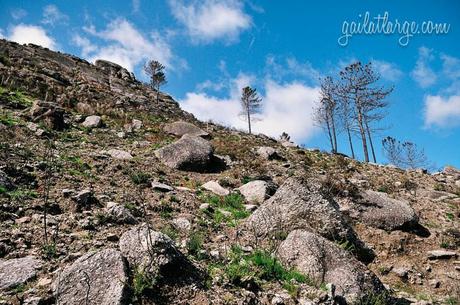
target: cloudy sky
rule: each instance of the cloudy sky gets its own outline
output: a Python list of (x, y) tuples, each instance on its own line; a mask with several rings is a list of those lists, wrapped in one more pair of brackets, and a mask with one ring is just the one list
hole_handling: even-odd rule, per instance
[[(340, 68), (356, 60), (364, 62), (372, 61), (381, 76), (382, 84), (396, 87), (389, 99), (391, 104), (388, 116), (382, 124), (386, 129), (376, 134), (374, 141), (378, 143), (385, 136), (390, 135), (402, 140), (410, 140), (424, 148), (429, 158), (439, 167), (449, 163), (460, 167), (460, 42), (460, 5), (458, 1), (413, 1), (382, 1), (378, 4), (367, 1), (347, 1), (347, 5), (328, 0), (309, 5), (306, 1), (216, 0), (188, 1), (173, 0), (91, 1), (18, 1), (0, 0), (0, 37), (22, 43), (34, 43), (56, 50), (77, 55), (91, 61), (102, 58), (118, 63), (136, 74), (138, 79), (146, 80), (141, 68), (146, 60), (152, 58), (159, 60), (167, 67), (168, 84), (163, 88), (179, 101), (183, 108), (193, 113), (200, 119), (213, 121), (243, 129), (246, 123), (240, 119), (239, 95), (242, 87), (248, 85), (256, 87), (263, 99), (264, 107), (254, 125), (254, 130), (277, 137), (285, 130), (298, 143), (310, 147), (328, 148), (324, 134), (312, 123), (311, 114), (318, 97), (318, 78), (328, 75), (336, 75)], [(344, 35), (344, 22), (351, 28), (351, 21), (362, 23), (366, 12), (373, 18), (388, 11), (388, 20), (394, 22), (415, 21), (420, 27), (423, 22), (449, 23), (449, 33), (442, 35), (414, 34), (404, 46), (400, 34), (352, 35), (346, 45), (339, 45), (339, 37)], [(377, 150), (379, 161), (385, 162), (379, 144)], [(339, 149), (348, 153), (345, 143), (340, 142)]]

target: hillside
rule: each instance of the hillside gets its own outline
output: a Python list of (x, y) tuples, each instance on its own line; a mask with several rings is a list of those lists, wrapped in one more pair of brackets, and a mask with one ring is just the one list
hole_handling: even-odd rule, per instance
[(0, 40), (0, 221), (0, 304), (412, 304), (460, 304), (460, 262), (458, 258), (460, 242), (460, 170), (448, 166), (440, 173), (429, 174), (422, 170), (405, 171), (394, 167), (363, 163), (346, 157), (298, 147), (291, 143), (198, 121), (190, 114), (183, 111), (170, 95), (161, 92), (158, 102), (153, 91), (120, 66), (102, 60), (93, 65), (79, 58), (39, 47)]

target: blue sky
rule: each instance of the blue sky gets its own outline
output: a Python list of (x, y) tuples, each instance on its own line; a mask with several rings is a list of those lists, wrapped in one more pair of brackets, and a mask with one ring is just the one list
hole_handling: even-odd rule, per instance
[[(341, 67), (356, 60), (364, 62), (373, 61), (384, 85), (396, 87), (388, 98), (390, 105), (387, 118), (381, 125), (388, 127), (374, 136), (379, 162), (385, 162), (380, 145), (381, 138), (389, 134), (401, 140), (410, 140), (424, 148), (429, 159), (439, 167), (450, 164), (460, 167), (460, 42), (460, 1), (335, 1), (325, 0), (317, 2), (298, 1), (220, 0), (186, 1), (173, 0), (93, 1), (16, 1), (0, 0), (0, 36), (22, 43), (32, 42), (52, 49), (74, 54), (91, 61), (101, 57), (116, 62), (133, 71), (139, 79), (146, 80), (141, 68), (146, 59), (156, 58), (167, 66), (168, 83), (163, 89), (180, 102), (183, 108), (193, 113), (200, 119), (214, 121), (244, 129), (246, 123), (238, 117), (239, 108), (238, 99), (241, 87), (247, 85), (256, 86), (264, 101), (264, 108), (253, 129), (276, 137), (286, 130), (295, 141), (309, 147), (329, 148), (324, 133), (312, 123), (311, 114), (318, 97), (318, 77), (336, 74)], [(388, 11), (388, 21), (416, 22), (420, 28), (423, 22), (449, 23), (449, 32), (443, 35), (427, 34), (415, 34), (404, 47), (400, 43), (400, 34), (353, 35), (346, 46), (339, 45), (338, 38), (343, 35), (344, 22), (362, 22), (367, 11), (371, 19)], [(341, 139), (338, 149), (348, 153), (345, 142)], [(363, 157), (356, 138), (358, 157)]]

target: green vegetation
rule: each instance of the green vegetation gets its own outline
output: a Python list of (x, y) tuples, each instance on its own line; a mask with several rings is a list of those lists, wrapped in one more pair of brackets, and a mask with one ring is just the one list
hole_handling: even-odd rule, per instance
[(187, 245), (188, 253), (198, 259), (202, 259), (203, 257), (203, 253), (202, 255), (201, 251), (203, 248), (204, 238), (203, 234), (200, 232), (195, 231), (191, 233), (188, 242), (187, 240)]
[(60, 159), (68, 163), (69, 167), (66, 172), (72, 176), (80, 176), (87, 177), (87, 178), (91, 176), (91, 166), (87, 163), (82, 160), (81, 157), (77, 156), (67, 156), (63, 155)]
[(9, 113), (5, 112), (1, 112), (3, 113), (0, 113), (0, 123), (7, 126), (7, 127), (11, 127), (17, 125), (18, 125), (19, 122), (20, 121), (15, 118)]
[(41, 247), (43, 257), (47, 259), (51, 259), (57, 257), (57, 251), (56, 244), (54, 243), (47, 243), (49, 244), (45, 244)]
[(131, 173), (130, 178), (132, 182), (136, 185), (147, 185), (151, 177), (149, 174), (141, 171), (138, 171), (136, 172)]
[(303, 283), (310, 285), (314, 284), (312, 280), (307, 276), (293, 269), (288, 269), (281, 265), (281, 263), (267, 251), (257, 250), (250, 254), (244, 254), (241, 248), (237, 246), (233, 246), (229, 255), (230, 263), (224, 267), (225, 273), (231, 283), (239, 286), (243, 286), (248, 282), (253, 282), (258, 285), (261, 285), (265, 281), (271, 282), (276, 281), (280, 282), (287, 291), (294, 295), (298, 293), (298, 284)]
[(169, 224), (165, 226), (159, 231), (162, 233), (166, 235), (173, 240), (176, 240), (178, 237), (179, 233), (177, 229), (173, 226)]
[(0, 97), (5, 100), (10, 105), (15, 108), (26, 108), (32, 106), (32, 99), (22, 92), (23, 91), (11, 89), (3, 87), (0, 86)]
[(244, 199), (239, 193), (233, 193), (226, 196), (222, 197), (215, 195), (208, 195), (198, 194), (202, 202), (208, 203), (212, 207), (211, 211), (206, 212), (213, 220), (216, 226), (225, 223), (231, 226), (236, 226), (239, 220), (243, 219), (249, 216), (251, 214), (245, 208), (244, 203)]
[(18, 188), (18, 189), (8, 192), (5, 193), (14, 201), (21, 201), (31, 199), (38, 198), (38, 194), (36, 191), (22, 188)]
[(135, 302), (139, 300), (144, 295), (145, 291), (153, 288), (157, 281), (157, 279), (151, 275), (151, 274), (140, 267), (139, 267), (135, 269), (132, 280), (132, 287), (134, 299), (133, 301)]
[(444, 304), (449, 305), (458, 305), (460, 304), (460, 300), (456, 297), (451, 297), (453, 296), (449, 297), (445, 300)]
[(371, 292), (372, 293), (368, 293), (363, 297), (355, 302), (354, 301), (354, 305), (387, 305), (389, 300), (389, 296), (388, 293), (384, 292), (379, 293)]

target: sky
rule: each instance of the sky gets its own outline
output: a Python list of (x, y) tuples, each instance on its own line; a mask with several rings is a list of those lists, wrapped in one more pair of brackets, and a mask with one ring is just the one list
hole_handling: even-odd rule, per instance
[[(381, 139), (387, 136), (414, 142), (423, 150), (436, 169), (448, 165), (460, 166), (460, 1), (333, 1), (329, 0), (317, 1), (206, 0), (196, 1), (165, 0), (99, 1), (40, 1), (0, 0), (0, 37), (22, 43), (35, 43), (54, 50), (77, 55), (91, 62), (101, 58), (116, 62), (134, 73), (139, 80), (148, 80), (142, 68), (146, 60), (157, 59), (165, 65), (168, 82), (162, 89), (177, 100), (183, 108), (202, 120), (209, 120), (244, 130), (247, 123), (241, 118), (239, 99), (242, 87), (249, 85), (256, 88), (263, 100), (263, 107), (253, 125), (253, 131), (276, 137), (286, 131), (296, 143), (311, 148), (330, 149), (324, 131), (313, 123), (312, 112), (318, 101), (319, 79), (326, 76), (337, 76), (340, 69), (355, 61), (372, 62), (375, 69), (381, 76), (380, 85), (395, 88), (387, 99), (390, 104), (386, 118), (376, 126), (380, 129), (374, 136), (378, 162), (386, 163), (381, 146)], [(344, 134), (339, 134), (339, 150), (349, 155)], [(358, 159), (363, 157), (358, 137), (354, 138)], [(445, 33), (434, 33), (438, 30), (445, 28)]]

